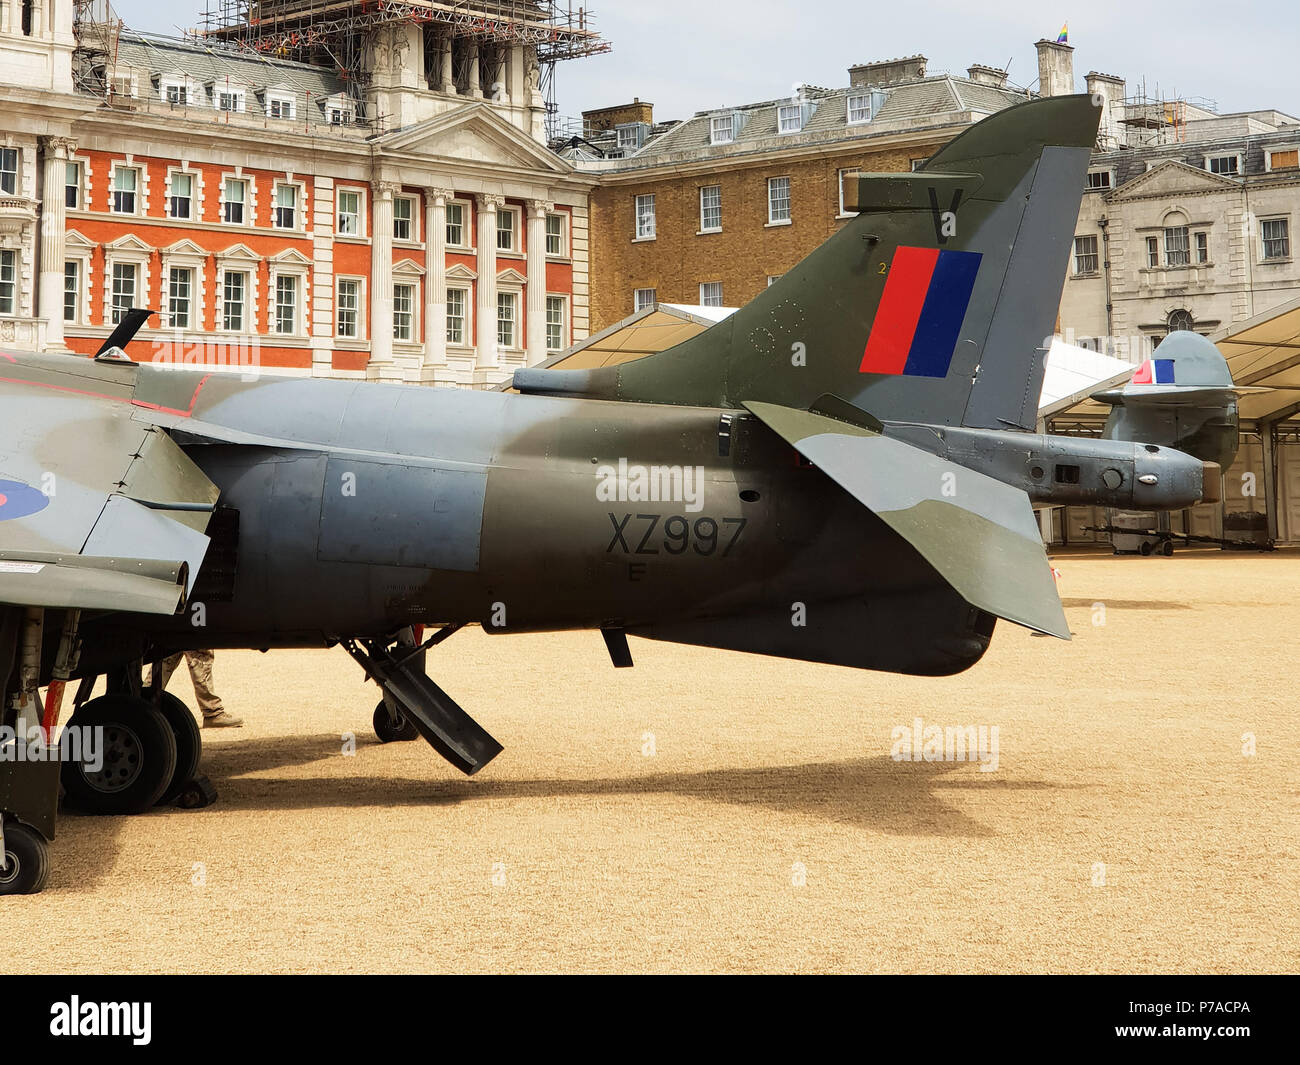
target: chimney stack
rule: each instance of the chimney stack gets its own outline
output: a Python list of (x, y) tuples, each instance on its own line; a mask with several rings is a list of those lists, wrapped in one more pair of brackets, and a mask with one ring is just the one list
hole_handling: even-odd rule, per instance
[(1043, 39), (1036, 42), (1039, 68), (1039, 93), (1042, 97), (1069, 95), (1075, 93), (1072, 58), (1073, 48), (1067, 44)]
[(978, 64), (974, 64), (967, 69), (968, 77), (971, 81), (1001, 89), (1007, 88), (1008, 71)]
[(906, 57), (857, 65), (849, 68), (850, 88), (878, 88), (921, 79), (926, 76), (927, 58), (921, 54)]

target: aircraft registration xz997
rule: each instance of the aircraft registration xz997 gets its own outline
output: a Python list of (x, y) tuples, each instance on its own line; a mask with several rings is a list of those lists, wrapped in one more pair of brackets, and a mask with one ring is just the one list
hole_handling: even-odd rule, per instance
[[(385, 740), (421, 735), (464, 773), (477, 772), (503, 748), (425, 673), (425, 652), (464, 625), (479, 623), (490, 632), (600, 629), (615, 666), (631, 665), (626, 634), (866, 669), (939, 676), (970, 668), (986, 651), (998, 617), (1068, 640), (1068, 629), (1033, 513), (1033, 503), (1098, 503), (1129, 509), (1172, 509), (1217, 496), (1219, 467), (1157, 444), (1033, 434), (1043, 369), (1099, 114), (1086, 95), (1030, 101), (979, 121), (914, 173), (850, 175), (843, 193), (854, 219), (732, 317), (672, 349), (612, 368), (518, 370), (512, 392), (469, 392), (327, 380), (191, 372), (130, 361), (121, 349), (148, 312), (134, 312), (100, 357), (15, 353), (0, 356), (0, 690), (12, 754), (34, 724), (54, 728), (65, 683), (80, 680), (70, 724), (104, 730), (101, 767), (73, 759), (60, 767), (67, 801), (92, 812), (136, 812), (177, 793), (198, 764), (198, 731), (182, 704), (141, 683), (142, 665), (187, 648), (284, 648), (341, 644), (385, 693), (374, 722)], [(4, 811), (0, 892), (39, 891), (47, 873), (58, 783), (44, 763), (0, 758), (0, 805)], [(87, 699), (98, 676), (108, 677), (110, 695)]]

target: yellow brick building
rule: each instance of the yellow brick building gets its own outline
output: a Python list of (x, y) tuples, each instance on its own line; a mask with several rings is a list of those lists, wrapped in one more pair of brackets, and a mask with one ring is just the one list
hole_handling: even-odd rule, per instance
[(683, 122), (654, 125), (650, 105), (641, 102), (584, 114), (584, 136), (557, 147), (581, 169), (601, 176), (590, 198), (591, 327), (598, 332), (653, 302), (741, 306), (829, 237), (844, 220), (839, 180), (846, 171), (904, 171), (916, 166), (975, 120), (1027, 98), (1026, 92), (1007, 88), (1005, 72), (977, 65), (965, 77), (927, 75), (924, 56), (851, 67), (848, 87), (831, 89), (802, 86), (791, 98), (704, 111)]

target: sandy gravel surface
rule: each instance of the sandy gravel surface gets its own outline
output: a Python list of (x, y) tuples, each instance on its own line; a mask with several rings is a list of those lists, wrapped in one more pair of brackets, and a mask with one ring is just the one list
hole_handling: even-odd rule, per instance
[[(466, 781), (421, 743), (380, 746), (369, 725), (377, 694), (342, 651), (220, 653), (217, 688), (249, 727), (208, 737), (204, 763), (222, 798), (208, 811), (165, 810), (134, 818), (63, 818), (49, 888), (39, 897), (0, 900), (9, 930), (0, 949), (0, 971), (478, 971), (1300, 971), (1300, 779), (1295, 650), (1300, 627), (1300, 554), (1187, 553), (1168, 560), (1063, 554), (1061, 589), (1075, 638), (1069, 645), (1001, 623), (985, 660), (955, 679), (912, 679), (633, 640), (636, 669), (613, 671), (598, 633), (493, 638), (476, 630), (459, 634), (432, 654), (433, 673), (507, 748), (480, 776)], [(998, 770), (969, 763), (894, 761), (890, 731), (921, 717), (924, 724), (998, 726)], [(194, 703), (183, 669), (172, 688)]]

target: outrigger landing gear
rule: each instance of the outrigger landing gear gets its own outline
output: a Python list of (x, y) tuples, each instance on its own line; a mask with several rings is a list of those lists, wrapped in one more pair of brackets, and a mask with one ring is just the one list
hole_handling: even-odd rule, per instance
[(7, 821), (0, 817), (0, 896), (38, 893), (46, 886), (49, 870), (48, 842), (39, 832), (16, 820)]
[(413, 630), (408, 628), (387, 639), (361, 639), (345, 638), (338, 641), (384, 691), (384, 699), (375, 712), (376, 731), (384, 742), (405, 738), (400, 732), (411, 727), (451, 763), (467, 775), (473, 775), (502, 751), (502, 746), (429, 678), (425, 670), (425, 653), (463, 627), (457, 624), (445, 626), (423, 643), (416, 642)]

